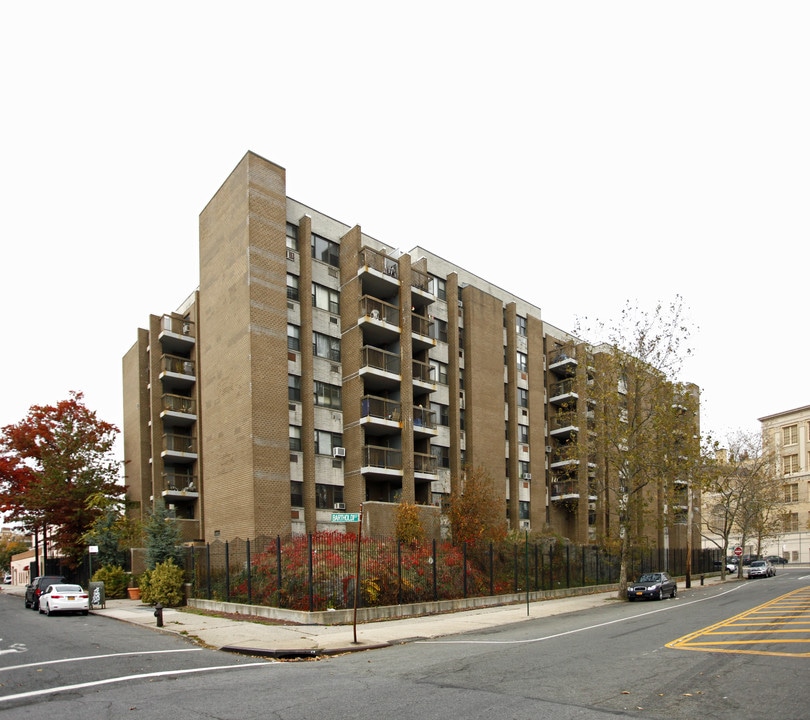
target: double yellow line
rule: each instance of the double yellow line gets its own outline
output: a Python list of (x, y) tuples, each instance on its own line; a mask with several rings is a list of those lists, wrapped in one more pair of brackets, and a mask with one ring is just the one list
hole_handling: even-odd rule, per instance
[(731, 618), (694, 632), (666, 644), (667, 648), (710, 652), (799, 657), (810, 657), (810, 586), (796, 590)]

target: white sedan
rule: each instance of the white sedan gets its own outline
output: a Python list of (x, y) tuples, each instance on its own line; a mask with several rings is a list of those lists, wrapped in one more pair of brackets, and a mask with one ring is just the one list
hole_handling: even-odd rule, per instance
[(39, 598), (39, 612), (48, 615), (59, 612), (79, 612), (86, 616), (89, 612), (89, 595), (80, 585), (72, 584), (55, 584), (47, 587), (44, 593)]

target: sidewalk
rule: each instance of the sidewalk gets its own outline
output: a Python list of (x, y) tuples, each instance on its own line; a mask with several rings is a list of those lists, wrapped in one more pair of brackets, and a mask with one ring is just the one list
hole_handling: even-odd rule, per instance
[[(427, 639), (486, 629), (497, 626), (588, 609), (618, 602), (614, 591), (582, 596), (532, 602), (528, 605), (522, 604), (476, 609), (444, 614), (382, 621), (353, 625), (318, 625), (268, 624), (209, 616), (182, 609), (167, 608), (163, 610), (163, 627), (158, 629), (154, 606), (143, 605), (139, 600), (108, 599), (105, 608), (93, 608), (91, 613), (189, 637), (208, 647), (250, 655), (280, 658), (313, 657), (372, 649), (419, 639)], [(2, 586), (2, 593), (24, 596), (24, 586)], [(706, 578), (707, 585), (719, 582), (719, 577)], [(701, 587), (693, 582), (693, 589)]]

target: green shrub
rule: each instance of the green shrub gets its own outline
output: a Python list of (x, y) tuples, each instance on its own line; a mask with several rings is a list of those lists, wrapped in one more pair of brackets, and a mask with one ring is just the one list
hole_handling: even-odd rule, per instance
[(184, 577), (184, 571), (170, 559), (165, 562), (156, 564), (154, 570), (148, 570), (139, 577), (139, 586), (141, 590), (141, 601), (147, 604), (160, 604), (166, 607), (171, 607), (181, 605), (184, 599), (183, 589)]
[(94, 582), (104, 582), (104, 593), (106, 598), (125, 598), (127, 595), (127, 588), (130, 575), (121, 566), (105, 566), (98, 569), (93, 575), (91, 579)]

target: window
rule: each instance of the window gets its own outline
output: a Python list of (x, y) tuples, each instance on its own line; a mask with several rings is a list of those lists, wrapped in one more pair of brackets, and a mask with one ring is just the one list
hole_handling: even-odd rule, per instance
[(315, 454), (332, 455), (334, 447), (342, 447), (342, 435), (339, 433), (332, 433), (327, 431), (315, 430)]
[(429, 362), (435, 382), (446, 385), (448, 381), (447, 373), (448, 369), (446, 364), (431, 359)]
[(799, 462), (799, 458), (798, 454), (794, 454), (783, 457), (783, 473), (786, 474), (795, 473), (800, 471)]
[(300, 327), (292, 324), (287, 324), (287, 344), (289, 350), (300, 351)]
[(335, 267), (339, 267), (339, 245), (327, 239), (312, 233), (312, 257)]
[(294, 507), (303, 507), (303, 482), (291, 481), (291, 505)]
[(289, 426), (289, 442), (291, 451), (302, 451), (301, 438), (301, 428), (296, 426)]
[(435, 276), (431, 276), (432, 292), (436, 295), (439, 300), (446, 300), (446, 281), (440, 278)]
[(524, 444), (528, 444), (529, 440), (529, 429), (527, 425), (518, 424), (518, 442)]
[(291, 402), (301, 402), (301, 397), (300, 376), (292, 375), (288, 375), (288, 400)]
[(450, 468), (449, 448), (441, 446), (433, 445), (431, 448), (431, 454), (436, 458), (437, 466), (443, 468)]
[(516, 326), (517, 334), (520, 336), (527, 337), (527, 319), (518, 315), (516, 318)]
[(790, 484), (784, 486), (784, 503), (794, 503), (798, 502), (798, 484)]
[(291, 223), (287, 222), (286, 227), (286, 247), (297, 252), (299, 248), (298, 235), (298, 227)]
[(787, 513), (784, 518), (784, 532), (798, 532), (799, 528), (799, 517), (798, 513)]
[(528, 390), (524, 388), (518, 388), (517, 391), (518, 406), (524, 408), (528, 408)]
[(327, 407), (339, 410), (341, 409), (341, 389), (340, 387), (318, 381), (314, 382), (314, 400), (316, 406)]
[(449, 426), (449, 409), (448, 405), (432, 402), (431, 401), (430, 408), (434, 414), (438, 425), (443, 426)]
[(287, 300), (299, 301), (299, 280), (298, 276), (288, 273), (286, 277), (287, 293)]
[(798, 425), (791, 425), (783, 428), (783, 444), (786, 445), (794, 444), (798, 443)]
[(313, 332), (313, 352), (316, 357), (325, 358), (334, 362), (340, 362), (341, 358), (341, 350), (340, 339), (316, 332)]
[(530, 502), (526, 501), (519, 501), (519, 520), (530, 520)]
[(434, 318), (429, 330), (429, 337), (447, 343), (447, 322), (440, 319)]
[(328, 311), (333, 314), (339, 314), (339, 294), (337, 291), (313, 282), (312, 295), (313, 306), (320, 309)]
[(341, 486), (322, 484), (316, 483), (315, 492), (316, 490), (316, 508), (321, 509), (333, 509), (335, 504), (344, 502), (343, 487)]
[(525, 475), (530, 473), (530, 466), (529, 462), (523, 461), (519, 461), (519, 474), (522, 479)]
[(517, 365), (518, 371), (523, 372), (528, 372), (528, 358), (527, 354), (519, 351), (517, 353)]

